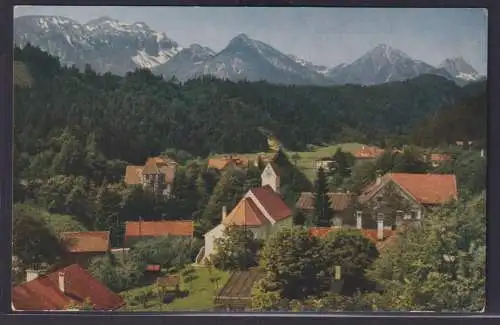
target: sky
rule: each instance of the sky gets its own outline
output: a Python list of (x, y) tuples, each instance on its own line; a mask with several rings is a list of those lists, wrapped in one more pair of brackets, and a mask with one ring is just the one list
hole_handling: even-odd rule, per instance
[(162, 32), (182, 46), (188, 46), (194, 43), (209, 47), (215, 51), (221, 51), (235, 35), (245, 33), (250, 37), (264, 42), (287, 54), (293, 54), (314, 63), (332, 67), (342, 63), (351, 63), (369, 50), (382, 43), (387, 44), (404, 52), (412, 57), (437, 66), (446, 58), (462, 57), (480, 73), (487, 73), (487, 9), (432, 8), (327, 8), (213, 7), (99, 7), (17, 6), (14, 11), (14, 16), (31, 15), (57, 15), (73, 19), (81, 23), (85, 23), (93, 19), (106, 16), (128, 23), (143, 22), (153, 29)]

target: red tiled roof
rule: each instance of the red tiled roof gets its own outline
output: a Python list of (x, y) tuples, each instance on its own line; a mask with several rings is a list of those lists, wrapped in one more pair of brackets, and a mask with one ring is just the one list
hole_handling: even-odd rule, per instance
[[(312, 227), (308, 229), (311, 236), (320, 237), (326, 237), (330, 233), (338, 231), (342, 229), (341, 227)], [(361, 229), (361, 232), (365, 238), (369, 239), (374, 242), (378, 242), (377, 231), (376, 229)], [(384, 232), (384, 240), (393, 236), (397, 232), (389, 229), (384, 229), (383, 234)]]
[(385, 151), (376, 147), (364, 146), (364, 144), (361, 148), (353, 153), (354, 156), (359, 159), (362, 158), (375, 158), (382, 154)]
[(95, 231), (93, 232), (65, 232), (61, 233), (61, 237), (64, 241), (66, 245), (69, 252), (76, 253), (80, 253), (101, 252), (105, 252), (109, 250), (110, 244), (110, 235), (109, 231)]
[(260, 226), (264, 224), (269, 223), (269, 221), (263, 214), (253, 201), (252, 199), (247, 197), (242, 199), (226, 218), (222, 222), (225, 226), (232, 224), (239, 226)]
[(391, 173), (391, 179), (402, 187), (407, 191), (419, 202), (423, 204), (444, 204), (451, 200), (454, 200), (458, 198), (458, 193), (456, 179), (455, 175), (449, 174), (450, 175), (434, 174), (418, 174), (396, 173)]
[(153, 272), (159, 272), (161, 270), (161, 266), (159, 265), (147, 265), (146, 267), (146, 271)]
[[(64, 310), (71, 303), (82, 303), (88, 298), (96, 310), (115, 310), (121, 307), (125, 304), (124, 300), (90, 275), (90, 273), (78, 265), (74, 264), (64, 268), (20, 285), (13, 287), (12, 296), (12, 302), (16, 310), (30, 310), (34, 311), (51, 310)], [(64, 284), (65, 294), (59, 288), (59, 272), (64, 272)]]
[(264, 208), (267, 212), (275, 221), (279, 221), (288, 217), (292, 215), (292, 212), (285, 203), (280, 195), (273, 190), (270, 186), (266, 185), (267, 186), (257, 188), (253, 188), (250, 190), (254, 196)]
[[(331, 206), (334, 211), (341, 212), (345, 210), (353, 204), (354, 194), (341, 193), (337, 193), (329, 192), (328, 195), (330, 202)], [(295, 206), (300, 209), (314, 209), (314, 194), (311, 192), (302, 192)]]
[(163, 236), (167, 235), (180, 236), (193, 236), (194, 226), (192, 221), (138, 221), (136, 222), (126, 222), (125, 239), (129, 237), (148, 236)]
[(447, 202), (458, 198), (458, 190), (455, 175), (451, 174), (446, 175), (440, 174), (421, 174), (399, 173), (388, 173), (382, 177), (379, 184), (374, 183), (366, 187), (365, 189), (359, 197), (359, 201), (362, 203), (367, 201), (390, 181), (392, 181), (397, 184), (411, 195), (418, 203), (431, 205), (448, 203)]

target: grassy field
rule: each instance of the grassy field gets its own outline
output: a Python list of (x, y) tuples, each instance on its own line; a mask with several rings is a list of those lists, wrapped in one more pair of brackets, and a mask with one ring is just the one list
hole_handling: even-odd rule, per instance
[[(194, 267), (193, 280), (187, 283), (182, 278), (180, 289), (190, 291), (186, 297), (176, 299), (172, 302), (168, 304), (162, 303), (158, 297), (153, 294), (146, 301), (145, 306), (134, 299), (140, 292), (153, 290), (154, 285), (132, 289), (121, 293), (127, 303), (127, 307), (124, 308), (124, 311), (148, 311), (146, 312), (159, 311), (165, 312), (168, 311), (210, 311), (214, 306), (213, 302), (214, 296), (224, 285), (227, 281), (229, 277), (229, 273), (214, 269), (212, 269), (212, 275), (209, 274), (208, 268), (202, 267)], [(217, 282), (212, 283), (211, 278), (217, 278)]]
[[(338, 148), (342, 148), (343, 151), (349, 152), (353, 152), (361, 148), (362, 144), (356, 143), (344, 143), (340, 144), (334, 144), (326, 146), (318, 146), (314, 148), (310, 151), (303, 151), (297, 152), (285, 150), (287, 154), (291, 157), (298, 154), (297, 167), (312, 181), (314, 181), (316, 175), (316, 171), (314, 168), (314, 162), (322, 158), (329, 157), (334, 155)], [(256, 159), (258, 154), (254, 153), (250, 154), (242, 153), (235, 153), (235, 155), (240, 155), (245, 157), (251, 160)], [(221, 156), (217, 155), (213, 157)]]
[(300, 152), (288, 152), (289, 156), (292, 157), (292, 155), (298, 155), (297, 166), (312, 182), (316, 176), (316, 171), (314, 167), (314, 162), (322, 158), (329, 157), (334, 155), (338, 148), (340, 148), (344, 151), (349, 152), (353, 152), (361, 148), (362, 144), (356, 143), (344, 143), (342, 144), (337, 144), (326, 146), (317, 147), (310, 151)]

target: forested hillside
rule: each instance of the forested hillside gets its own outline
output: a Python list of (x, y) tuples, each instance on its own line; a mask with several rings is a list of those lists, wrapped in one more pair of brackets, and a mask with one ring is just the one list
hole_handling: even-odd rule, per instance
[(412, 139), (417, 143), (424, 146), (437, 146), (441, 144), (453, 143), (455, 141), (462, 141), (466, 140), (475, 141), (476, 145), (485, 148), (486, 144), (487, 131), (485, 127), (487, 124), (487, 103), (486, 92), (484, 91), (478, 95), (462, 100), (457, 104), (450, 107), (447, 107), (436, 114), (424, 120), (420, 126), (416, 128)]
[(64, 128), (69, 128), (80, 144), (92, 142), (107, 159), (118, 159), (135, 163), (142, 162), (146, 156), (160, 153), (167, 148), (183, 149), (195, 156), (205, 156), (210, 153), (263, 151), (266, 147), (265, 137), (257, 130), (260, 126), (270, 130), (290, 149), (299, 150), (310, 144), (353, 141), (369, 142), (410, 132), (413, 126), (435, 113), (442, 107), (453, 105), (461, 99), (477, 92), (479, 87), (470, 86), (461, 88), (441, 77), (426, 75), (407, 81), (367, 87), (349, 85), (339, 87), (277, 86), (264, 83), (236, 83), (207, 78), (188, 81), (184, 84), (165, 81), (146, 70), (136, 71), (123, 78), (109, 74), (99, 75), (89, 69), (82, 73), (75, 69), (61, 67), (56, 59), (29, 45), (22, 50), (15, 48), (15, 59), (24, 63), (33, 76), (33, 87), (15, 88), (15, 126), (17, 150), (31, 156), (49, 149), (54, 144), (47, 140), (61, 135)]
[[(418, 140), (430, 138), (432, 143), (454, 142), (456, 137), (470, 136), (479, 139), (484, 132), (484, 120), (470, 123), (474, 107), (485, 112), (484, 83), (474, 84), (461, 88), (443, 78), (427, 75), (406, 81), (370, 87), (348, 85), (339, 87), (277, 86), (266, 83), (232, 82), (208, 78), (192, 80), (182, 84), (175, 81), (166, 81), (143, 69), (121, 77), (108, 74), (100, 75), (89, 69), (83, 72), (72, 68), (63, 68), (56, 59), (34, 47), (15, 48), (16, 67), (22, 66), (21, 72), (16, 68), (16, 74), (30, 82), (17, 82), (15, 90), (15, 137), (14, 158), (15, 198), (17, 202), (28, 200), (52, 213), (71, 215), (86, 228), (98, 230), (111, 229), (115, 243), (119, 242), (125, 220), (136, 220), (139, 215), (146, 220), (167, 219), (194, 219), (197, 223), (197, 234), (202, 233), (218, 222), (222, 205), (231, 209), (243, 193), (260, 182), (260, 170), (236, 171), (223, 175), (206, 167), (205, 157), (211, 153), (267, 151), (266, 137), (260, 130), (270, 130), (287, 149), (304, 150), (311, 144), (355, 141), (368, 144), (386, 141), (395, 138), (410, 140), (410, 135), (421, 134)], [(143, 164), (147, 157), (166, 152), (180, 162), (174, 186), (174, 199), (168, 200), (156, 197), (141, 188), (127, 187), (122, 182), (126, 164)], [(300, 191), (310, 190), (312, 184), (283, 155), (279, 165), (286, 170), (283, 177), (283, 191), (288, 203), (292, 205)], [(457, 133), (459, 129), (446, 124), (451, 119), (466, 128), (466, 133)], [(420, 127), (431, 117), (434, 121), (430, 126)]]

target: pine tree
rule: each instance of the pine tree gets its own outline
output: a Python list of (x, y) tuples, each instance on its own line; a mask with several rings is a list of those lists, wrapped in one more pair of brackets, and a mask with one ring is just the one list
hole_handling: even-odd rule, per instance
[(317, 174), (317, 178), (315, 184), (315, 212), (313, 222), (316, 226), (323, 227), (327, 227), (331, 225), (331, 220), (333, 217), (333, 211), (331, 208), (329, 199), (328, 194), (328, 188), (326, 176), (323, 168), (319, 167)]

